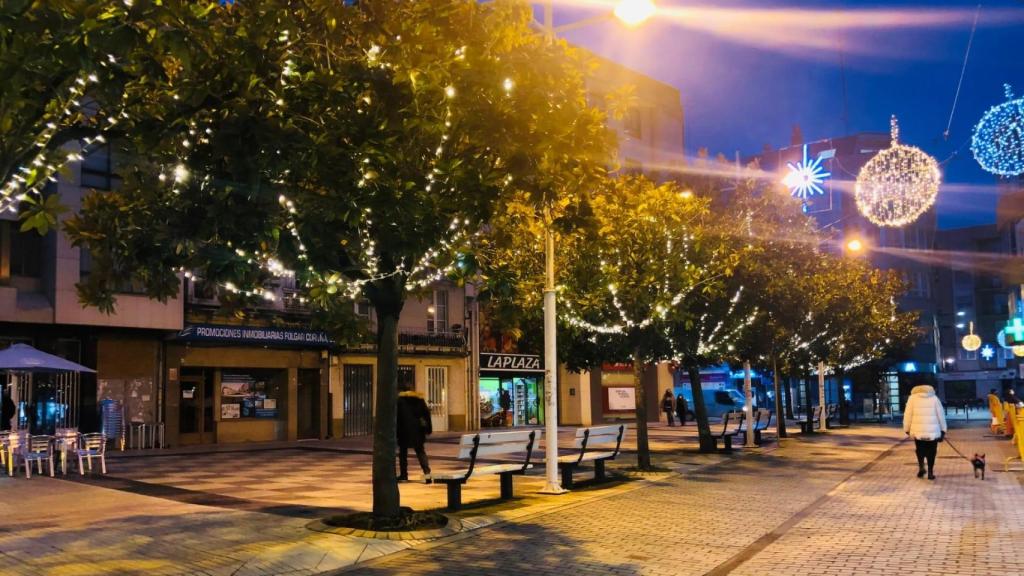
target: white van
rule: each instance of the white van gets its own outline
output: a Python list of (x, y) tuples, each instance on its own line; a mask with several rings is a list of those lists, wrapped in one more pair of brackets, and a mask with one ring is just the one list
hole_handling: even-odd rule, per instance
[[(719, 418), (727, 412), (742, 410), (745, 403), (744, 395), (735, 389), (703, 389), (704, 404), (709, 418)], [(674, 393), (677, 397), (680, 393), (686, 398), (688, 411), (687, 419), (691, 420), (695, 418), (692, 390), (689, 386), (675, 388)]]

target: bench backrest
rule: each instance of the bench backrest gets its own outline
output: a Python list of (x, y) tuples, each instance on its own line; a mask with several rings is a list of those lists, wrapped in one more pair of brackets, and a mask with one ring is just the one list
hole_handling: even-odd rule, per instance
[(766, 430), (770, 425), (772, 415), (772, 411), (768, 409), (758, 409), (756, 413), (755, 430)]
[(620, 450), (622, 440), (625, 433), (625, 425), (619, 423), (618, 425), (596, 426), (577, 429), (574, 438), (573, 447), (580, 450), (578, 463), (581, 460), (588, 449), (594, 449), (600, 447), (609, 447), (614, 444), (613, 458), (617, 457)]
[(744, 418), (744, 412), (740, 411), (730, 411), (722, 415), (722, 431), (723, 435), (740, 431)]
[(524, 471), (528, 468), (533, 450), (542, 436), (542, 430), (526, 430), (522, 431), (501, 432), (470, 434), (462, 435), (460, 442), (459, 459), (468, 459), (470, 463), (466, 475), (466, 479), (472, 474), (477, 458), (525, 452), (526, 456), (523, 465)]

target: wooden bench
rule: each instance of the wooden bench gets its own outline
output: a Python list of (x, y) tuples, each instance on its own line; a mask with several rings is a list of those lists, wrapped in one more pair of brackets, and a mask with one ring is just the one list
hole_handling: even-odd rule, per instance
[(724, 442), (723, 452), (732, 452), (732, 438), (738, 434), (744, 418), (744, 413), (741, 411), (731, 411), (722, 415), (721, 428), (718, 433), (712, 432), (711, 437), (715, 444), (715, 449), (718, 449), (718, 441), (720, 438)]
[[(758, 409), (754, 411), (753, 425), (754, 439), (756, 444), (760, 445), (762, 442), (762, 433), (769, 428), (773, 412), (768, 409)], [(740, 430), (740, 433), (744, 435), (746, 434), (748, 424), (745, 418)]]
[(619, 453), (626, 426), (620, 425), (599, 426), (577, 429), (574, 437), (573, 448), (578, 449), (578, 453), (560, 456), (558, 462), (562, 478), (562, 486), (567, 489), (573, 488), (573, 471), (584, 462), (594, 462), (595, 480), (600, 481), (605, 478), (605, 462), (616, 458)]
[[(542, 430), (468, 434), (461, 436), (458, 458), (469, 462), (468, 467), (461, 471), (429, 474), (427, 478), (430, 482), (447, 485), (448, 511), (456, 511), (461, 509), (461, 488), (471, 477), (495, 474), (500, 475), (500, 496), (502, 500), (512, 499), (513, 495), (513, 475), (522, 475), (533, 466), (530, 462), (532, 454), (542, 435)], [(526, 455), (521, 462), (496, 464), (477, 466), (477, 459), (482, 457), (503, 456), (521, 453)]]
[(809, 422), (803, 419), (800, 423), (801, 431), (805, 433), (813, 432), (816, 425), (818, 429), (822, 429), (825, 425), (825, 420), (827, 419), (825, 406), (817, 406), (812, 409), (812, 420)]

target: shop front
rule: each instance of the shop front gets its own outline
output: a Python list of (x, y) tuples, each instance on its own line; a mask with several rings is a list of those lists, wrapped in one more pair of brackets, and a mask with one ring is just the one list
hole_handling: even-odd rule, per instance
[(544, 401), (544, 373), (540, 356), (519, 354), (480, 353), (479, 399), (480, 403), (481, 428), (489, 428), (531, 426), (536, 426), (545, 424)]
[(289, 440), (326, 437), (328, 420), (327, 352), (331, 341), (325, 333), (308, 330), (245, 326), (188, 325), (167, 346), (166, 424), (168, 445), (172, 446), (194, 444)]

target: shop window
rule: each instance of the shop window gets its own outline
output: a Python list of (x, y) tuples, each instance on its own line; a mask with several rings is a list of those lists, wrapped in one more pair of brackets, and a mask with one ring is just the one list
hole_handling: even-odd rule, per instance
[(448, 290), (434, 290), (432, 294), (431, 302), (428, 308), (427, 327), (427, 331), (434, 333), (447, 332), (449, 327), (448, 322)]
[(221, 420), (249, 418), (258, 419), (279, 419), (283, 413), (280, 405), (283, 400), (287, 383), (287, 371), (267, 369), (241, 369), (237, 370), (223, 370), (221, 378)]
[(370, 322), (371, 309), (370, 302), (364, 299), (362, 300), (357, 300), (354, 304), (354, 312), (357, 317)]

